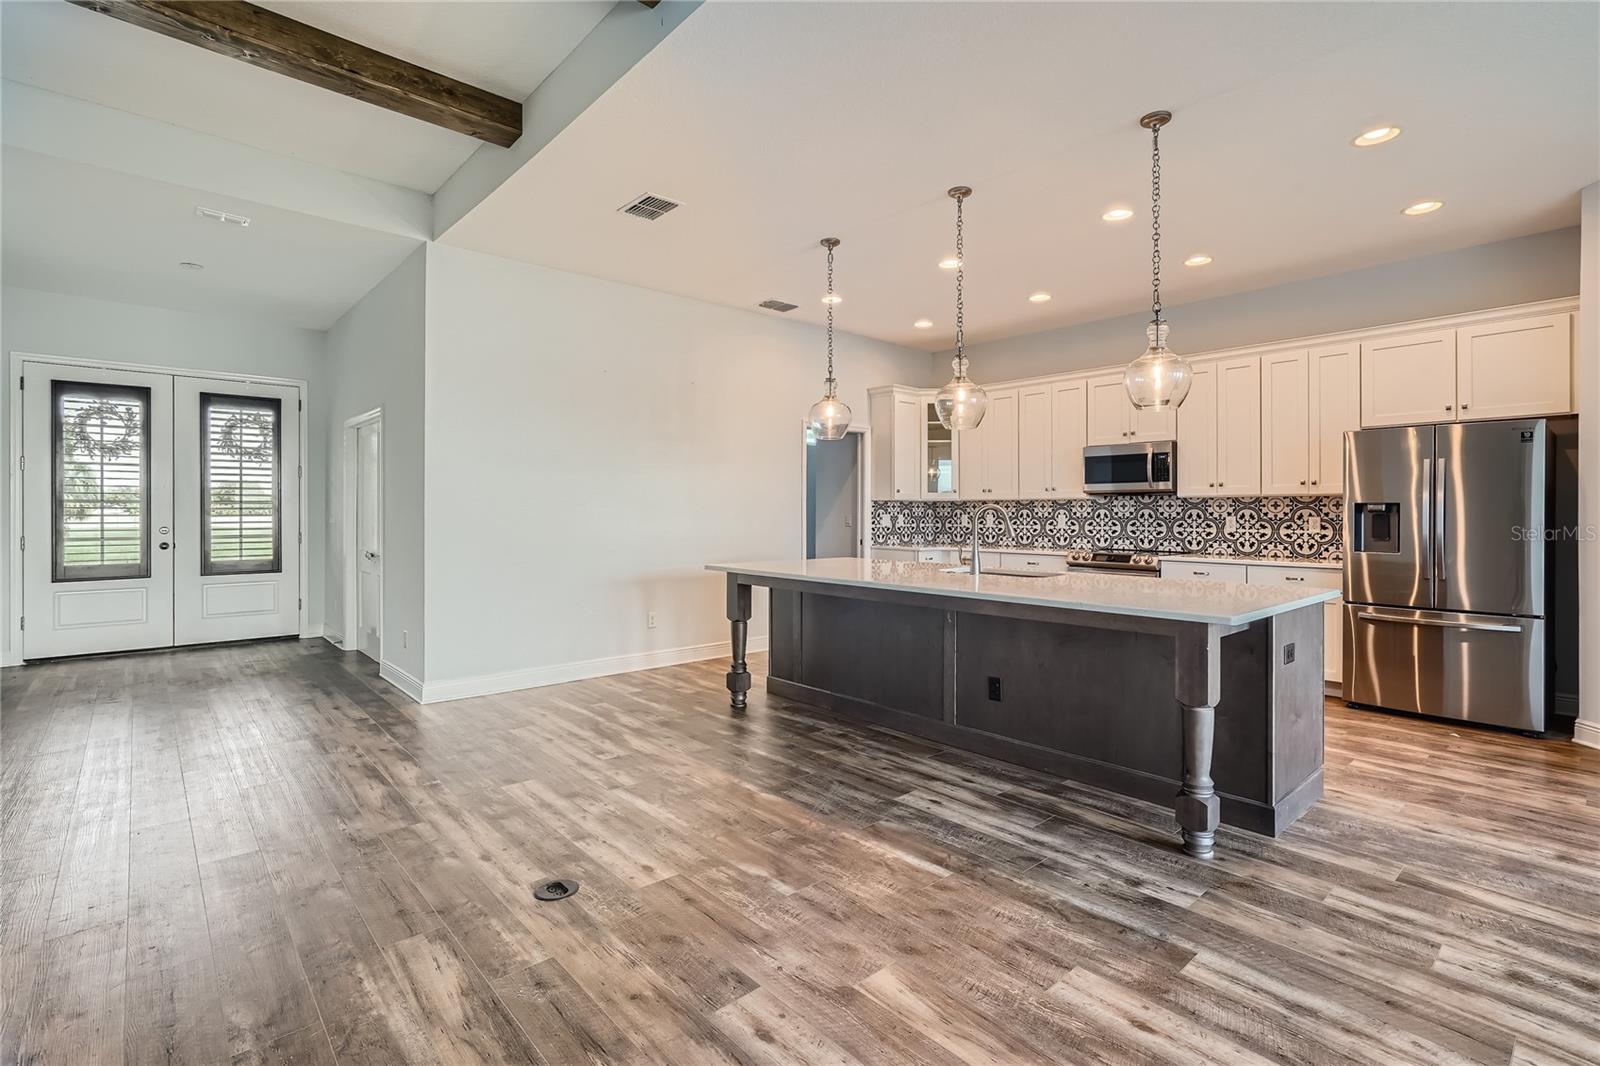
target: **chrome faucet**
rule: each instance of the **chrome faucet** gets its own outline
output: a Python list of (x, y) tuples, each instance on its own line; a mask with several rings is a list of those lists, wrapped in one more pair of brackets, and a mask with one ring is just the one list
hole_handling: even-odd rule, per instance
[(998, 503), (986, 503), (977, 507), (971, 514), (972, 542), (970, 572), (975, 578), (981, 574), (981, 556), (979, 542), (980, 517), (991, 512), (998, 514), (1005, 524), (1006, 533), (1008, 540), (1015, 540), (1014, 526), (1008, 512)]

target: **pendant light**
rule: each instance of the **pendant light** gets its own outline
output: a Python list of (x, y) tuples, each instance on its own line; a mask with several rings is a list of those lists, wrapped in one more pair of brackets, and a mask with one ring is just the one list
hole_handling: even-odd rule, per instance
[(1192, 370), (1187, 361), (1167, 347), (1168, 323), (1163, 319), (1160, 292), (1161, 253), (1160, 248), (1160, 171), (1159, 130), (1172, 119), (1171, 112), (1157, 111), (1142, 116), (1139, 124), (1152, 132), (1152, 320), (1147, 329), (1147, 350), (1125, 368), (1124, 384), (1131, 401), (1139, 409), (1177, 409), (1188, 395), (1192, 382)]
[(834, 291), (834, 249), (841, 243), (838, 238), (829, 237), (821, 240), (819, 244), (827, 250), (827, 292), (823, 299), (827, 309), (827, 372), (824, 395), (809, 411), (807, 424), (811, 437), (816, 440), (841, 440), (848, 433), (852, 415), (851, 409), (837, 398), (837, 384), (834, 374), (834, 308), (841, 301)]
[(988, 396), (984, 389), (971, 381), (967, 375), (968, 361), (964, 353), (964, 305), (963, 300), (964, 260), (962, 204), (972, 193), (972, 189), (964, 186), (950, 188), (947, 194), (956, 201), (956, 326), (955, 355), (952, 361), (954, 376), (936, 395), (935, 406), (941, 425), (950, 430), (966, 430), (975, 428), (981, 423), (987, 408)]

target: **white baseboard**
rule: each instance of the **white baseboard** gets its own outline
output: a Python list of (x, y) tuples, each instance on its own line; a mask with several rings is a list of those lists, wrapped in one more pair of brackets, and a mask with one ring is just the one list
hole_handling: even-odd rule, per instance
[(1579, 697), (1575, 694), (1556, 692), (1553, 696), (1553, 713), (1559, 716), (1576, 718), (1580, 712)]
[(1593, 748), (1600, 749), (1600, 722), (1583, 719), (1578, 719), (1574, 725), (1574, 742)]
[(322, 637), (331, 644), (341, 650), (349, 650), (344, 647), (343, 634), (336, 632), (324, 627)]
[(401, 668), (388, 661), (382, 661), (379, 668), (379, 676), (417, 703), (426, 702), (424, 698), (424, 684)]
[[(423, 696), (418, 702), (431, 704), (663, 667), (727, 656), (731, 649), (726, 641), (572, 662), (486, 675), (426, 683), (422, 687)], [(767, 636), (750, 638), (749, 652), (765, 651), (768, 646)]]
[(310, 625), (299, 633), (300, 639), (314, 639), (325, 636), (325, 625)]

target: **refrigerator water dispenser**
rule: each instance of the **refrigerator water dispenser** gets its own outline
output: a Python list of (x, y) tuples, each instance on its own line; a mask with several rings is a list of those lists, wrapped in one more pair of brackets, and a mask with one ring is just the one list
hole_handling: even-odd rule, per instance
[(1354, 547), (1355, 552), (1380, 553), (1396, 553), (1400, 551), (1400, 535), (1399, 502), (1381, 503), (1357, 503), (1358, 520), (1354, 533)]

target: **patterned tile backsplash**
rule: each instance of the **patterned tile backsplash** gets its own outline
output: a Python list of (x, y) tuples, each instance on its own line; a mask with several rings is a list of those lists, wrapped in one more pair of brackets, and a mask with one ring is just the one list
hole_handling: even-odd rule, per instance
[[(1131, 495), (1082, 499), (997, 501), (1010, 515), (1014, 537), (1007, 537), (1004, 523), (993, 513), (986, 514), (979, 532), (983, 545), (1039, 549), (1087, 549), (1339, 561), (1342, 557), (1343, 496), (1282, 497), (1186, 498), (1168, 495)], [(872, 508), (872, 544), (883, 546), (967, 545), (971, 539), (971, 514), (981, 503), (964, 501), (875, 501)]]

